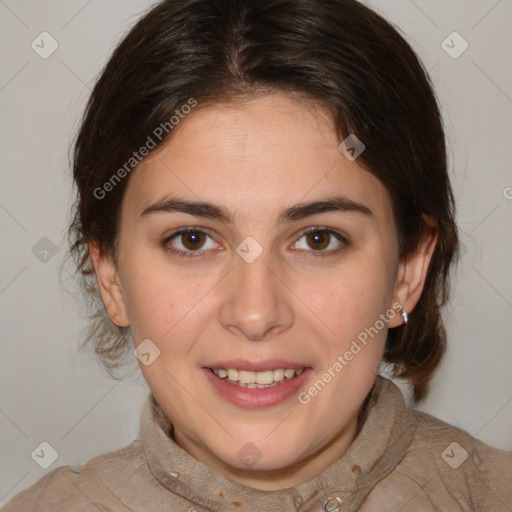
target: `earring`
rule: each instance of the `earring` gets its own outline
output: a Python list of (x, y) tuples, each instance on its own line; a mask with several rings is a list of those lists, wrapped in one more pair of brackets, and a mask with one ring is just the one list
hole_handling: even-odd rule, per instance
[(401, 314), (405, 325), (406, 324), (408, 323), (408, 315), (404, 307), (401, 304)]

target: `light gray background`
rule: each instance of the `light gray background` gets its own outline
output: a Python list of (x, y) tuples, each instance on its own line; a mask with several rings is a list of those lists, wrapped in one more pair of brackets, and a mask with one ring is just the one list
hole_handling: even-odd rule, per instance
[[(72, 268), (64, 268), (62, 284), (58, 275), (67, 248), (65, 235), (71, 203), (71, 181), (67, 153), (93, 82), (120, 37), (152, 2), (145, 0), (45, 0), (0, 0), (0, 35), (2, 54), (0, 77), (1, 146), (0, 221), (1, 234), (0, 301), (2, 320), (2, 356), (0, 360), (0, 505), (56, 467), (83, 462), (95, 456), (127, 445), (138, 435), (140, 410), (149, 390), (136, 367), (135, 376), (121, 383), (106, 378), (91, 355), (77, 352), (78, 336), (83, 325)], [(450, 342), (448, 354), (421, 409), (466, 430), (483, 441), (504, 449), (512, 450), (512, 276), (510, 223), (512, 216), (512, 174), (510, 168), (512, 101), (511, 32), (512, 0), (372, 0), (367, 3), (401, 28), (430, 71), (442, 106), (447, 129), (464, 255), (458, 274), (451, 308), (446, 312)], [(60, 455), (46, 471), (38, 466), (30, 456), (43, 440), (51, 444)], [(43, 30), (50, 33), (60, 46), (48, 59), (42, 59), (30, 46)], [(455, 30), (469, 43), (469, 48), (455, 60), (440, 45)], [(59, 250), (44, 264), (32, 250), (46, 236)], [(448, 44), (460, 49), (459, 41), (448, 39)]]

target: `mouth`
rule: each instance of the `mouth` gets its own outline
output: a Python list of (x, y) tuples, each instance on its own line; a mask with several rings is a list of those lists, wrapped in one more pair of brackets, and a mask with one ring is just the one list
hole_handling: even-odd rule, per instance
[(216, 395), (236, 406), (249, 409), (270, 407), (294, 398), (313, 373), (313, 369), (307, 366), (281, 361), (254, 364), (239, 360), (201, 368)]
[(224, 369), (214, 369), (210, 368), (210, 371), (219, 378), (230, 384), (244, 388), (255, 389), (264, 389), (277, 386), (296, 378), (301, 375), (305, 368), (301, 368), (296, 370), (289, 368), (285, 369), (279, 368), (260, 371), (251, 371), (232, 368)]

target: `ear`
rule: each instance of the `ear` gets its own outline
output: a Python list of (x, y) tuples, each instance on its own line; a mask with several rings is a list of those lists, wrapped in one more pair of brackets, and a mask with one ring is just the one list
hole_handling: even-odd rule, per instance
[[(408, 256), (404, 261), (400, 262), (396, 282), (393, 304), (400, 303), (405, 310), (410, 315), (419, 300), (422, 292), (434, 250), (436, 246), (438, 237), (438, 228), (436, 224), (429, 220), (430, 228), (426, 230), (415, 251)], [(395, 314), (388, 324), (390, 328), (400, 326), (404, 321), (397, 310)]]
[(113, 259), (102, 254), (98, 244), (95, 240), (89, 243), (89, 252), (95, 271), (98, 285), (103, 304), (112, 322), (119, 327), (127, 327), (129, 323), (126, 312), (121, 286), (118, 277), (117, 267)]

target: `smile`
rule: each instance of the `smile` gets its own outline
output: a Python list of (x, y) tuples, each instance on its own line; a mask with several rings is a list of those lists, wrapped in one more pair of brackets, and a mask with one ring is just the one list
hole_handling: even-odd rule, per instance
[(202, 371), (215, 394), (224, 400), (244, 409), (264, 408), (274, 406), (296, 397), (307, 381), (313, 373), (313, 368), (297, 365), (295, 369), (287, 367), (271, 369), (274, 365), (268, 362), (255, 364), (245, 363), (245, 369), (233, 368), (234, 364), (225, 363), (214, 368), (203, 366)]
[(215, 375), (229, 383), (240, 387), (258, 389), (273, 387), (298, 377), (305, 369), (277, 369), (261, 371), (249, 371), (230, 368), (228, 369), (217, 369), (212, 371)]

